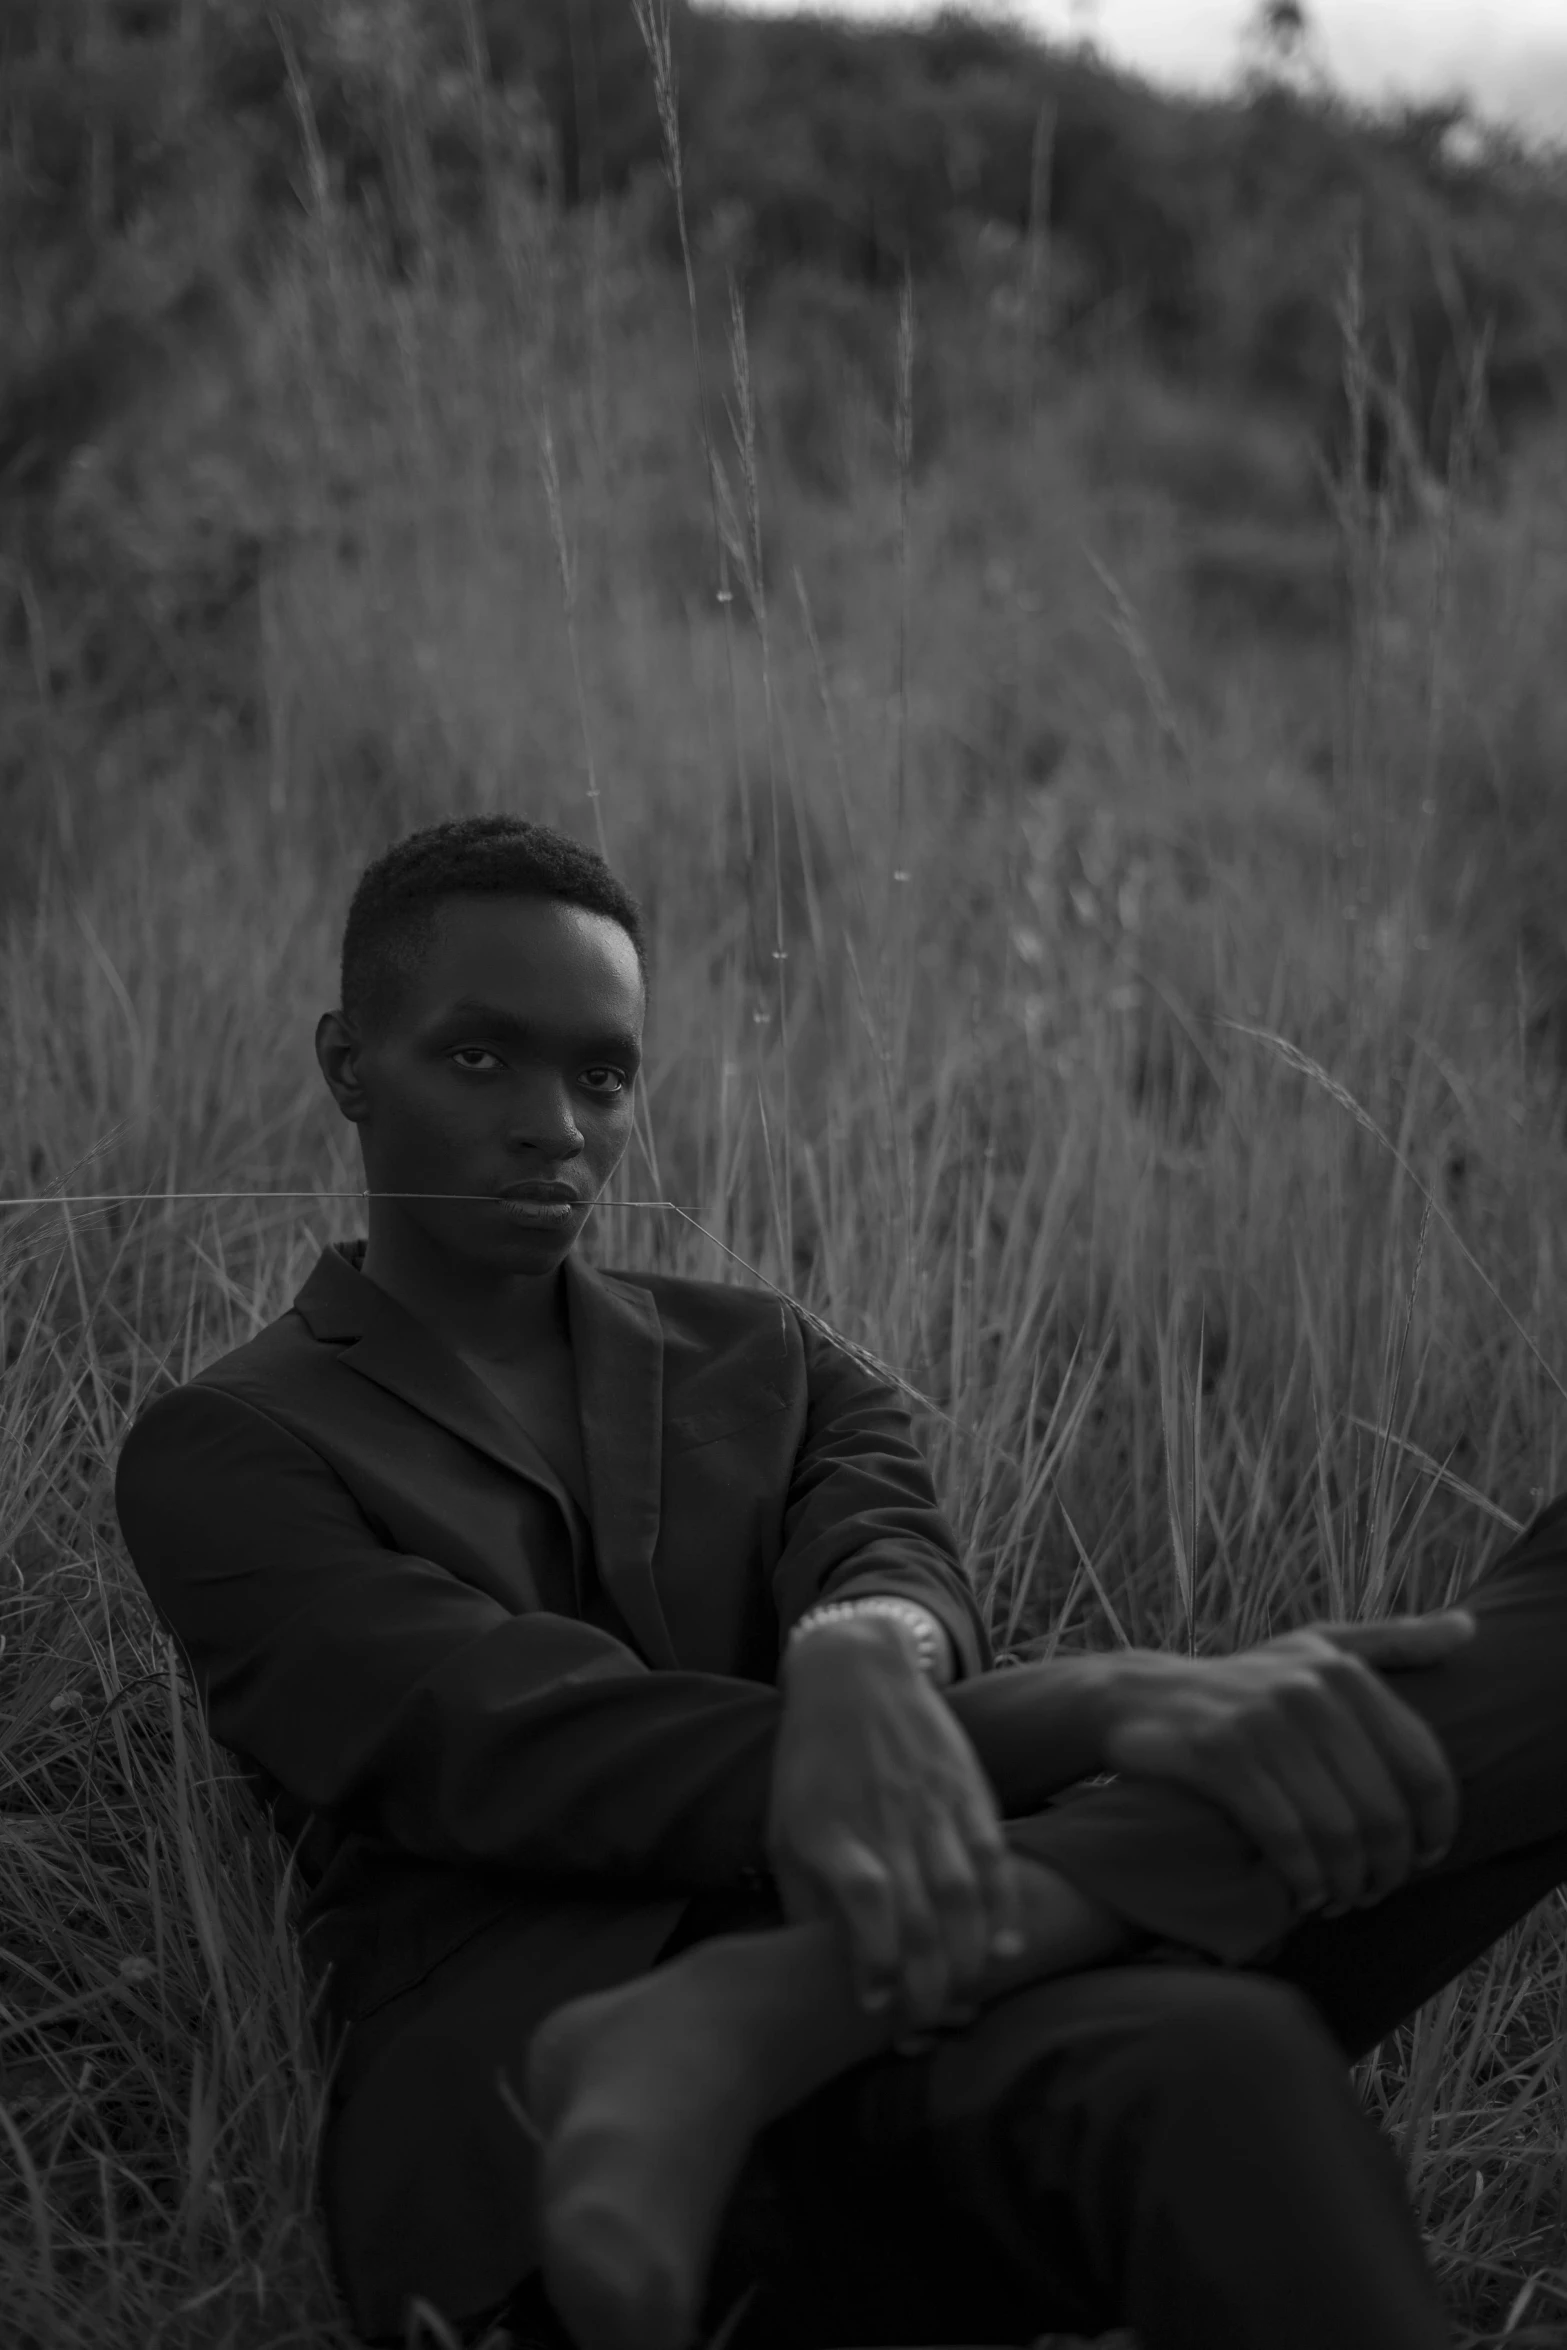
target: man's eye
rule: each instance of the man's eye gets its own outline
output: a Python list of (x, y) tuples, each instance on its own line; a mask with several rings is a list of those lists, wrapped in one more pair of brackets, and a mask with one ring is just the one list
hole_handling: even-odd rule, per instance
[(475, 1061), (488, 1061), (494, 1063), (498, 1057), (487, 1048), (469, 1047), (467, 1048), (455, 1048), (450, 1057), (464, 1068), (472, 1069)]
[(626, 1079), (623, 1072), (612, 1067), (602, 1066), (587, 1070), (584, 1074), (587, 1080), (599, 1078), (612, 1080), (611, 1098), (625, 1089)]

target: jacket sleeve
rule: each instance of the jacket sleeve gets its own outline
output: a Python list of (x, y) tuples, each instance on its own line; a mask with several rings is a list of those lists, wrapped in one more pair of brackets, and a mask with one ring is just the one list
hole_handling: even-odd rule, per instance
[(159, 1614), (187, 1654), (216, 1739), (257, 1766), (305, 1808), (439, 1862), (540, 1875), (635, 1881), (676, 1891), (732, 1886), (765, 1865), (765, 1819), (781, 1697), (762, 1683), (689, 1671), (653, 1671), (611, 1635), (573, 1618), (540, 1612), (517, 1615), (431, 1561), (386, 1547), (337, 1475), (305, 1442), (241, 1397), (190, 1385), (159, 1400), (137, 1422), (119, 1457), (115, 1502), (132, 1561)]
[(774, 1570), (774, 1594), (781, 1639), (808, 1607), (820, 1600), (890, 1592), (918, 1601), (940, 1620), (951, 1637), (960, 1679), (989, 1669), (993, 1659), (980, 1606), (961, 1562), (954, 1532), (938, 1503), (928, 1463), (913, 1437), (911, 1419), (900, 1393), (798, 1317), (809, 1377), (807, 1421), (786, 1502), (784, 1547)]

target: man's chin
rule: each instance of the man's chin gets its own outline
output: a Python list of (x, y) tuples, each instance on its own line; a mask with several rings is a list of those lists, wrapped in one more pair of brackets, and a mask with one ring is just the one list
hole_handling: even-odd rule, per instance
[(498, 1202), (499, 1222), (492, 1258), (488, 1245), (483, 1253), (512, 1270), (549, 1271), (562, 1262), (575, 1246), (586, 1218), (586, 1208), (576, 1204), (565, 1214), (542, 1212), (535, 1202)]
[(451, 1278), (469, 1284), (484, 1277), (503, 1278), (518, 1274), (543, 1275), (555, 1269), (573, 1249), (589, 1213), (587, 1205), (573, 1202), (564, 1215), (538, 1203), (487, 1198), (462, 1205), (432, 1202), (428, 1210), (398, 1219), (404, 1229), (393, 1247), (415, 1246), (428, 1265), (431, 1256), (450, 1267)]

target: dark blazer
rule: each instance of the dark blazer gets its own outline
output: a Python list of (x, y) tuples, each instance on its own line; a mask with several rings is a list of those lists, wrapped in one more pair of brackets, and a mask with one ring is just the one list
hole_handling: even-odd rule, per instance
[(946, 1624), (965, 1674), (990, 1665), (984, 1626), (900, 1397), (768, 1292), (565, 1263), (590, 1504), (589, 1527), (521, 1426), (468, 1368), (359, 1270), (360, 1243), (326, 1250), (288, 1313), (141, 1413), (119, 1457), (115, 1502), (134, 1566), (190, 1662), (216, 1738), (243, 1759), (300, 1859), (305, 1952), (331, 1973), (331, 2011), (344, 2023), (367, 2017), (505, 1911), (522, 1924), (518, 2001), (536, 2015), (571, 1993), (578, 1958), (612, 1906), (616, 1973), (649, 1965), (692, 1894), (758, 1882), (780, 1698), (774, 1686), (782, 1636), (813, 1600), (872, 1589), (916, 1596)]

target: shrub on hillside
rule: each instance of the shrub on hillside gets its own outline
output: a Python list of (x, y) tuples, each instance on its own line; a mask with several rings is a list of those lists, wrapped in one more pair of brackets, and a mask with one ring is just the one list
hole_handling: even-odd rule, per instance
[[(1005, 28), (947, 15), (928, 28), (856, 29), (824, 19), (755, 20), (670, 3), (687, 222), (703, 279), (721, 299), (732, 271), (778, 359), (763, 425), (798, 483), (831, 494), (885, 435), (895, 391), (895, 291), (914, 273), (921, 315), (945, 317), (950, 349), (918, 357), (916, 463), (938, 448), (951, 384), (1003, 419), (1021, 384), (1023, 360), (972, 362), (969, 318), (1049, 345), (1060, 369), (1091, 367), (1114, 342), (1146, 373), (1163, 372), (1193, 407), (1290, 416), (1335, 466), (1359, 456), (1379, 482), (1411, 456), (1442, 472), (1480, 368), (1496, 441), (1504, 448), (1558, 402), (1567, 372), (1567, 190), (1521, 155), (1454, 162), (1444, 118), (1418, 112), (1374, 122), (1326, 100), (1266, 87), (1233, 106), (1172, 98)], [(207, 276), (266, 273), (279, 248), (313, 225), (357, 241), (390, 280), (441, 267), (459, 241), (484, 229), (496, 190), (547, 189), (566, 204), (633, 193), (654, 252), (679, 253), (652, 74), (630, 0), (624, 0), (223, 0), (11, 0), (0, 15), (0, 216), (22, 321), (0, 361), (0, 467), (35, 495), (136, 388), (122, 349), (159, 346), (195, 265), (145, 266), (194, 246)], [(1359, 256), (1357, 336), (1368, 373), (1365, 448), (1345, 404), (1343, 295), (1350, 252)], [(1049, 281), (1044, 315), (1025, 315), (1031, 272)]]

